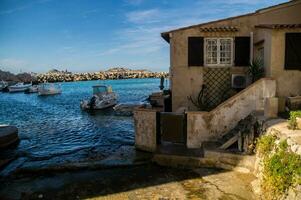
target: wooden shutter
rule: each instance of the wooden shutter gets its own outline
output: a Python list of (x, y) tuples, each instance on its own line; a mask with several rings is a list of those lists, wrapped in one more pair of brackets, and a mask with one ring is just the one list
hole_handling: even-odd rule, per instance
[(248, 66), (250, 62), (250, 37), (235, 37), (235, 66)]
[(301, 33), (286, 33), (285, 44), (285, 69), (290, 70), (301, 70)]
[(204, 38), (202, 37), (188, 37), (188, 66), (203, 66), (204, 60), (204, 51), (203, 53), (204, 45)]

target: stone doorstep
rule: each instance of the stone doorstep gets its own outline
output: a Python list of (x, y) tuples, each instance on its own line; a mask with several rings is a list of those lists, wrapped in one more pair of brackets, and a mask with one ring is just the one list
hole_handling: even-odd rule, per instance
[(178, 155), (173, 155), (159, 154), (155, 154), (152, 160), (154, 162), (158, 164), (159, 165), (172, 167), (189, 168), (211, 167), (215, 167), (213, 160), (207, 158), (201, 157), (182, 156)]
[(204, 150), (204, 157), (197, 157), (187, 156), (173, 155), (159, 154), (155, 154), (152, 161), (160, 165), (165, 166), (177, 167), (188, 168), (198, 168), (202, 167), (215, 168), (219, 168), (228, 170), (232, 170), (243, 173), (250, 173), (254, 171), (255, 156), (243, 155), (235, 153), (223, 152), (215, 150)]
[(217, 149), (211, 150), (205, 149), (204, 152), (204, 158), (210, 158), (215, 163), (217, 167), (225, 169), (237, 171), (245, 173), (249, 173), (254, 171), (255, 157), (255, 155), (246, 155), (239, 153), (235, 152), (225, 151)]

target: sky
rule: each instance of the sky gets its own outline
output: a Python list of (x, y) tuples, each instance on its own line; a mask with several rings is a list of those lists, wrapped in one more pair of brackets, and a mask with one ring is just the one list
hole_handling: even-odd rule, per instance
[(177, 28), (252, 12), (258, 9), (288, 1), (286, 0), (157, 0), (0, 0), (0, 70), (10, 71), (14, 73), (27, 72), (45, 72), (51, 69), (67, 70), (74, 72), (89, 72), (105, 70), (111, 67), (126, 67), (134, 69), (148, 69), (154, 71), (168, 71), (170, 61), (169, 54), (169, 44), (161, 38), (160, 33)]

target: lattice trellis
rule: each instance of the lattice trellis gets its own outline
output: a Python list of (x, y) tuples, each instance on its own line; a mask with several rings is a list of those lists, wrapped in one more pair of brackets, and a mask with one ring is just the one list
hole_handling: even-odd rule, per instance
[(204, 68), (204, 84), (205, 86), (204, 97), (209, 110), (213, 109), (230, 96), (228, 94), (231, 89), (231, 78), (230, 69), (228, 68)]

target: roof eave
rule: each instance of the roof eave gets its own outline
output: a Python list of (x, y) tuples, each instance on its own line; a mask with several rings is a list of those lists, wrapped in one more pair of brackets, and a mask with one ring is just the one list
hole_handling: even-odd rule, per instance
[(162, 34), (161, 32), (161, 37), (167, 42), (169, 43), (170, 41), (169, 32), (163, 32)]

